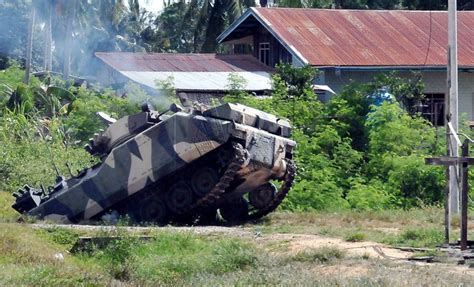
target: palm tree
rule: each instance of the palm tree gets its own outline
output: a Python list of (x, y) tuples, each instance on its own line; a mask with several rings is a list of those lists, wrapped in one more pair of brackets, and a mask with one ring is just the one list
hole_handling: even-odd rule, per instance
[(30, 20), (28, 28), (27, 36), (27, 40), (26, 45), (27, 43), (26, 52), (26, 60), (25, 75), (23, 81), (25, 84), (29, 84), (30, 78), (31, 64), (32, 54), (33, 36), (33, 32), (35, 21), (36, 12), (35, 9), (31, 9), (30, 16)]
[(46, 8), (45, 24), (44, 37), (44, 70), (49, 73), (52, 69), (52, 15), (52, 1), (48, 1)]
[[(215, 52), (217, 45), (216, 40), (219, 34), (223, 32), (226, 27), (240, 16), (243, 10), (250, 7), (255, 6), (255, 0), (190, 0), (187, 11), (183, 20), (183, 24), (188, 22), (192, 18), (197, 18), (197, 19), (194, 29), (194, 52)], [(203, 43), (201, 47), (197, 44)]]

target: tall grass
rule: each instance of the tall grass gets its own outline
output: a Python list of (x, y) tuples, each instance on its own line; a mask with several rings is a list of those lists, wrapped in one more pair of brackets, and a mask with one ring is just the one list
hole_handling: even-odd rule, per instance
[(34, 118), (30, 118), (21, 113), (16, 113), (6, 110), (4, 116), (0, 118), (0, 191), (5, 191), (12, 192), (26, 184), (38, 186), (40, 184), (47, 186), (53, 184), (56, 176), (55, 166), (63, 176), (69, 177), (69, 166), (73, 172), (89, 166), (95, 161), (86, 151), (81, 148), (71, 145), (63, 126), (60, 121), (54, 119), (44, 120), (38, 120)]

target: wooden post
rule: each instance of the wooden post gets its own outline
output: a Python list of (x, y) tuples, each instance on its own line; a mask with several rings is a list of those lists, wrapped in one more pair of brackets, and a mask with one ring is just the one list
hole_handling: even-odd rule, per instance
[(448, 165), (446, 168), (445, 174), (446, 180), (445, 195), (444, 202), (445, 216), (444, 220), (445, 230), (445, 244), (449, 245), (450, 241), (451, 225), (451, 206), (450, 199), (451, 201), (450, 191), (449, 178), (450, 170)]
[[(452, 124), (455, 133), (458, 133), (458, 59), (457, 36), (457, 4), (456, 0), (448, 0), (448, 40), (449, 44), (448, 47), (449, 55), (448, 68), (449, 106), (449, 112), (450, 118), (449, 120)], [(459, 214), (459, 184), (457, 180), (457, 176), (459, 171), (457, 166), (450, 166), (450, 185), (451, 207), (451, 211), (455, 214)], [(459, 155), (459, 151), (458, 147), (453, 139), (454, 134), (451, 134), (450, 141), (450, 145), (451, 151), (450, 156), (456, 157)]]
[[(469, 165), (474, 165), (474, 158), (469, 157), (469, 148), (470, 140), (466, 139), (462, 145), (462, 157), (456, 157), (444, 156), (432, 158), (425, 158), (425, 163), (429, 165), (439, 165), (446, 166), (446, 176), (449, 176), (449, 166), (458, 166), (461, 171), (462, 180), (461, 200), (461, 250), (467, 249), (467, 236), (468, 202), (468, 193), (469, 189), (468, 184), (468, 175)], [(449, 244), (450, 240), (451, 224), (451, 216), (450, 211), (452, 206), (450, 201), (452, 198), (450, 194), (449, 183), (448, 181), (447, 184), (445, 194), (445, 201), (444, 205), (445, 209), (445, 243)]]
[[(461, 243), (460, 241), (461, 250), (467, 250), (467, 231), (468, 209), (468, 174), (469, 166), (467, 160), (466, 162), (462, 162), (461, 167), (462, 172), (461, 175), (462, 180), (461, 197), (461, 231), (460, 235)], [(469, 155), (469, 140), (467, 139), (463, 142), (462, 149), (462, 158), (467, 158)]]

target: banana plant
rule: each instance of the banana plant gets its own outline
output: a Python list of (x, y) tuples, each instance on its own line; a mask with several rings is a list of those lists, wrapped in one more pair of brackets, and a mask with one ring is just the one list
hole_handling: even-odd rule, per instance
[(38, 110), (46, 117), (51, 118), (58, 115), (64, 115), (69, 113), (69, 108), (70, 104), (75, 100), (75, 96), (69, 91), (63, 88), (57, 86), (51, 85), (42, 85), (35, 91), (35, 105)]
[(39, 117), (48, 118), (52, 118), (56, 116), (69, 114), (70, 110), (70, 104), (76, 99), (75, 95), (66, 89), (53, 85), (49, 85), (43, 84), (38, 87), (28, 86), (20, 83), (15, 89), (5, 83), (0, 86), (0, 101), (5, 101), (2, 99), (8, 99), (6, 102), (5, 107), (12, 111), (24, 114), (31, 114), (36, 112)]

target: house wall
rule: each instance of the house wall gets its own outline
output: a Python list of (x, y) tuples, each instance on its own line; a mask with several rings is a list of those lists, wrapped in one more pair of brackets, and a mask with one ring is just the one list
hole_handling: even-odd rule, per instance
[[(319, 84), (325, 84), (332, 88), (336, 93), (340, 93), (344, 86), (354, 82), (359, 83), (366, 83), (371, 81), (379, 72), (357, 71), (344, 71), (336, 72), (333, 70), (328, 70), (319, 75), (314, 81)], [(473, 99), (474, 95), (474, 73), (459, 72), (459, 109), (460, 115), (465, 114), (469, 120), (474, 120), (474, 103)], [(436, 71), (428, 71), (426, 72), (422, 72), (423, 80), (425, 87), (424, 93), (433, 93), (446, 94), (447, 92), (446, 81), (446, 72)], [(410, 72), (400, 72), (400, 75), (409, 78), (411, 77)]]
[(99, 65), (96, 71), (95, 78), (96, 76), (96, 81), (100, 83), (104, 86), (110, 86), (114, 88), (122, 88), (129, 80), (121, 74), (109, 66), (105, 64), (100, 64), (102, 65)]
[(272, 67), (281, 62), (292, 63), (292, 55), (281, 45), (279, 41), (263, 27), (258, 27), (260, 28), (254, 30), (253, 39), (253, 56), (259, 59), (259, 49), (260, 43), (270, 43), (270, 49), (269, 53), (270, 53), (269, 61), (268, 65)]

